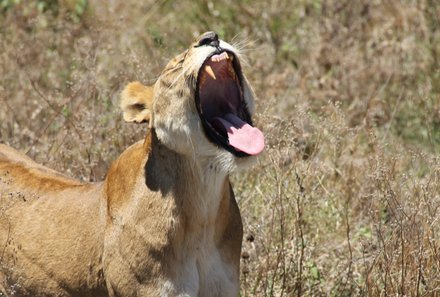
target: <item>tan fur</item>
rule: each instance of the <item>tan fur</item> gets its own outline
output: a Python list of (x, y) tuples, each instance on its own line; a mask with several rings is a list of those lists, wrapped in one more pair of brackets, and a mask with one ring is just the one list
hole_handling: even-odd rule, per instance
[[(146, 139), (131, 146), (113, 163), (104, 181), (97, 183), (81, 183), (40, 165), (8, 146), (0, 145), (0, 296), (143, 296), (238, 296), (239, 267), (242, 233), (241, 217), (228, 178), (229, 173), (247, 162), (238, 159), (207, 141), (198, 125), (194, 102), (194, 77), (209, 49), (198, 49), (192, 46), (189, 50), (173, 59), (167, 66), (152, 89), (137, 82), (129, 84), (123, 92), (121, 104), (125, 120), (137, 123), (151, 121)], [(244, 80), (244, 95), (251, 109), (253, 101), (251, 89)]]
[(142, 123), (150, 120), (152, 105), (153, 92), (153, 88), (145, 86), (138, 82), (132, 82), (127, 85), (121, 95), (121, 102), (120, 106), (123, 111), (123, 116), (125, 121), (130, 122)]

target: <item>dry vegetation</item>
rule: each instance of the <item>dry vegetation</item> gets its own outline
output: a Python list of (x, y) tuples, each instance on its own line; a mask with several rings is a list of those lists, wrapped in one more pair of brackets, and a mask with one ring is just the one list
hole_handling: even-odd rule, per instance
[(101, 180), (110, 164), (127, 146), (145, 135), (145, 127), (124, 125), (118, 107), (118, 98), (121, 88), (132, 79), (152, 84), (168, 59), (183, 49), (201, 32), (214, 29), (226, 40), (234, 40), (247, 54), (246, 70), (258, 96), (258, 123), (266, 132), (268, 147), (258, 166), (233, 178), (245, 225), (241, 296), (440, 296), (440, 2), (433, 0), (352, 0), (204, 1), (104, 1), (66, 0), (0, 0), (0, 140), (26, 152), (37, 161), (84, 180)]

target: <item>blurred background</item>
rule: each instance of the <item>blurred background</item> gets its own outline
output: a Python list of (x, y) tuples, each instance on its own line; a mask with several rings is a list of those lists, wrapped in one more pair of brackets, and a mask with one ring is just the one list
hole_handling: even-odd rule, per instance
[(436, 0), (328, 0), (220, 1), (50, 0), (0, 0), (0, 142), (8, 144), (50, 167), (85, 181), (102, 180), (110, 164), (126, 147), (145, 136), (146, 126), (124, 124), (118, 105), (120, 92), (129, 81), (138, 80), (146, 84), (153, 84), (168, 60), (185, 49), (202, 32), (213, 30), (245, 53), (244, 69), (258, 97), (256, 123), (266, 133), (267, 149), (255, 168), (232, 176), (245, 227), (241, 271), (241, 296), (440, 296), (440, 288), (440, 2)]

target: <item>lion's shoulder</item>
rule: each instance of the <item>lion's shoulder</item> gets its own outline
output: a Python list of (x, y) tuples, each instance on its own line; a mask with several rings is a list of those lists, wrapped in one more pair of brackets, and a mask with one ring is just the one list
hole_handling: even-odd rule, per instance
[(137, 182), (139, 177), (144, 175), (142, 172), (145, 162), (148, 157), (149, 143), (145, 143), (144, 141), (139, 141), (129, 147), (114, 161), (110, 167), (105, 180), (105, 190), (109, 205), (114, 206), (124, 204), (130, 196)]

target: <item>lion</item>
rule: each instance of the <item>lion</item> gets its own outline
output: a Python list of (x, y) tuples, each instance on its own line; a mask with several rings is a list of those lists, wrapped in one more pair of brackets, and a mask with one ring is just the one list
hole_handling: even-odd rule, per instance
[(120, 95), (124, 121), (149, 124), (146, 138), (127, 148), (111, 166), (104, 181), (93, 183), (80, 182), (36, 163), (26, 156), (5, 145), (0, 145), (0, 296), (196, 296), (225, 297), (239, 295), (239, 270), (243, 228), (239, 209), (229, 179), (231, 173), (252, 164), (264, 148), (264, 134), (251, 123), (254, 110), (254, 93), (241, 68), (239, 51), (212, 31), (202, 35), (185, 51), (170, 61), (152, 87), (136, 82), (129, 83)]

